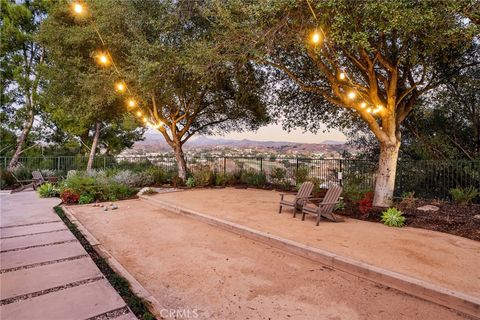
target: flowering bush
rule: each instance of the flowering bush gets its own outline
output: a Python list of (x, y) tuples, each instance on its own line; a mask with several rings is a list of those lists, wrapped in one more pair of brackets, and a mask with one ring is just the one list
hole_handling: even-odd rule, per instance
[(70, 189), (66, 189), (61, 192), (60, 196), (64, 204), (74, 204), (78, 202), (80, 197), (80, 194), (74, 192), (74, 191)]
[(373, 205), (373, 196), (374, 196), (373, 192), (367, 192), (362, 199), (358, 201), (359, 209), (360, 212), (364, 215), (368, 214), (368, 213), (371, 209)]

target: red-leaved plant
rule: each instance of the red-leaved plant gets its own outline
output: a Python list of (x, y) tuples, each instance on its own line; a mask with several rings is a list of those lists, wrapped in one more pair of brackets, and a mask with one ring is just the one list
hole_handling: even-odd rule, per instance
[(373, 192), (367, 192), (362, 199), (358, 201), (359, 209), (359, 210), (362, 214), (363, 215), (367, 215), (372, 208), (373, 204), (373, 196), (374, 196)]
[(60, 196), (64, 204), (73, 204), (78, 203), (80, 196), (78, 193), (76, 193), (70, 189), (67, 189), (62, 192), (61, 192)]

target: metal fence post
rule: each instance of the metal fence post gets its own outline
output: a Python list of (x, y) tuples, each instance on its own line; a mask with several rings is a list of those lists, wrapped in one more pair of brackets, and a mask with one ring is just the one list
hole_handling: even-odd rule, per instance
[(103, 159), (103, 163), (104, 165), (103, 166), (105, 171), (106, 169), (106, 156), (104, 156)]
[(223, 172), (225, 176), (226, 174), (226, 158), (224, 155), (223, 162)]
[(263, 173), (263, 157), (261, 157), (260, 160), (260, 173)]
[(296, 159), (296, 167), (295, 176), (296, 184), (298, 184), (298, 174), (299, 164), (299, 160), (297, 156)]

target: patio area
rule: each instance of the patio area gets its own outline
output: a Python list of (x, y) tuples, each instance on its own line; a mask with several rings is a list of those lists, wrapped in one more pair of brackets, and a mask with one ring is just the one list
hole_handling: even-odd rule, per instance
[(341, 223), (321, 222), (320, 227), (315, 227), (314, 218), (309, 216), (303, 223), (300, 218), (294, 219), (288, 210), (278, 215), (278, 192), (265, 190), (224, 188), (226, 189), (200, 189), (147, 196), (139, 200), (118, 201), (118, 210), (106, 212), (92, 205), (69, 207), (70, 211), (88, 230), (167, 310), (187, 310), (197, 312), (202, 319), (249, 318), (293, 318), (297, 319), (326, 318), (359, 319), (464, 319), (466, 315), (344, 272), (327, 267), (319, 263), (254, 240), (161, 208), (157, 205), (157, 201), (203, 213), (287, 239), (325, 250), (458, 291), (478, 299), (480, 245), (475, 241), (430, 231), (412, 228), (394, 229), (378, 224), (349, 219)]

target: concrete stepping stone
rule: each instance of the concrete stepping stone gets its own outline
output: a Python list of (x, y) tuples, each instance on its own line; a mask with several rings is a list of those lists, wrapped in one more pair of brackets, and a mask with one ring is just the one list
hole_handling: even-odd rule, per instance
[(23, 250), (6, 252), (0, 253), (1, 267), (2, 270), (24, 266), (39, 263), (62, 259), (74, 257), (81, 255), (88, 254), (78, 242), (69, 242), (71, 243), (58, 244), (49, 246), (32, 248)]
[(44, 232), (49, 232), (63, 229), (67, 230), (66, 225), (61, 221), (57, 222), (37, 224), (25, 226), (14, 227), (4, 228), (0, 229), (0, 238), (4, 238), (9, 237), (26, 235)]
[(99, 280), (94, 282), (47, 294), (18, 302), (1, 306), (1, 320), (49, 320), (56, 319), (69, 320), (86, 319), (112, 311), (120, 308), (125, 307), (125, 303), (109, 284), (107, 280)]
[(115, 318), (112, 320), (138, 320), (138, 319), (134, 314), (130, 312), (130, 313), (125, 314)]
[(33, 235), (18, 237), (4, 239), (0, 239), (0, 251), (4, 251), (23, 248), (27, 248), (33, 246), (43, 245), (58, 242), (76, 240), (75, 236), (68, 230), (56, 232), (50, 233), (46, 233)]
[(89, 257), (79, 259), (41, 266), (33, 268), (19, 270), (0, 274), (0, 300), (7, 299), (27, 294), (34, 293), (72, 283), (102, 276), (100, 271)]

